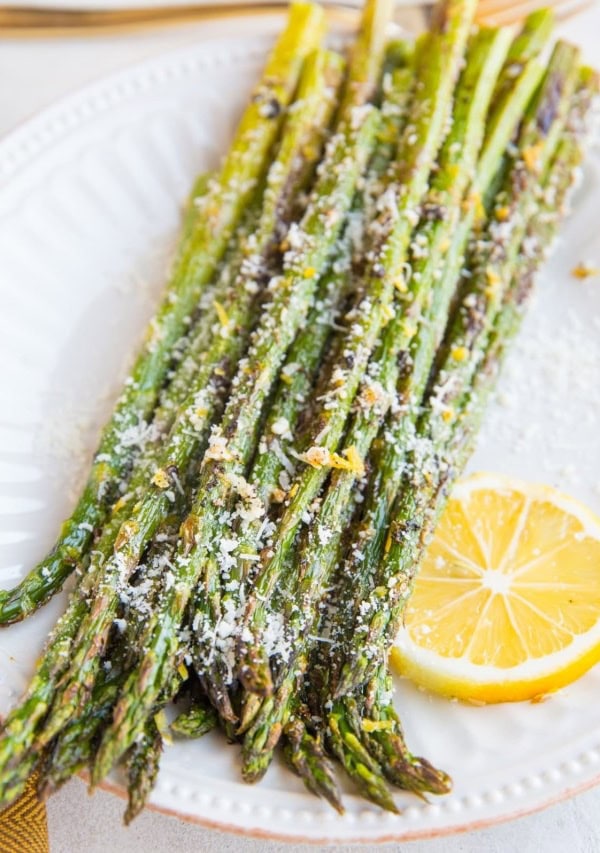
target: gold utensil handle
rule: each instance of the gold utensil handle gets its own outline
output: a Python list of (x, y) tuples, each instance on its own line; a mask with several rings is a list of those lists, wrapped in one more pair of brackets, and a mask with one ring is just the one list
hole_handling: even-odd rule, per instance
[[(158, 26), (188, 21), (221, 19), (242, 14), (251, 15), (268, 14), (288, 5), (287, 0), (264, 0), (256, 3), (237, 0), (222, 0), (218, 4), (178, 5), (113, 9), (76, 9), (9, 6), (0, 6), (0, 28), (4, 35), (72, 35), (91, 34), (95, 31), (106, 32), (112, 29), (138, 28), (142, 26)], [(547, 5), (554, 6), (558, 19), (563, 19), (593, 5), (597, 0), (481, 0), (478, 15), (479, 20), (498, 25), (517, 22), (534, 9)], [(409, 29), (416, 31), (421, 30), (434, 0), (397, 0), (399, 22)], [(362, 0), (323, 0), (330, 18), (353, 18), (362, 4)]]
[(0, 850), (4, 853), (49, 853), (49, 841), (45, 806), (37, 798), (37, 779), (33, 776), (28, 782), (25, 791), (17, 800), (0, 814)]
[[(81, 9), (45, 8), (10, 6), (0, 6), (0, 30), (9, 29), (18, 32), (41, 32), (59, 30), (61, 35), (79, 34), (83, 31), (146, 26), (197, 20), (215, 20), (244, 14), (249, 15), (269, 14), (288, 5), (287, 0), (268, 0), (256, 3), (248, 3), (225, 0), (216, 4), (180, 5), (87, 10)], [(323, 4), (327, 9), (329, 17), (354, 19), (357, 10), (362, 7), (362, 0), (326, 0)], [(399, 0), (398, 9), (407, 10), (403, 13), (412, 22), (421, 18), (423, 7), (429, 5), (430, 0)]]

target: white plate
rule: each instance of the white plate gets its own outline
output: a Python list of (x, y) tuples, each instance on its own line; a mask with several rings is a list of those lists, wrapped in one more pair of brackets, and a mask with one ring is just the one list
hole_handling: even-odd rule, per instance
[[(81, 484), (100, 425), (111, 407), (132, 348), (157, 299), (184, 198), (195, 174), (217, 163), (280, 18), (245, 21), (241, 40), (224, 35), (129, 70), (56, 105), (0, 142), (0, 586), (12, 585), (49, 547)], [(244, 786), (238, 776), (238, 751), (217, 734), (166, 749), (152, 805), (203, 824), (290, 839), (334, 841), (399, 839), (435, 835), (488, 823), (535, 809), (594, 783), (600, 776), (600, 666), (571, 687), (542, 703), (479, 708), (444, 702), (401, 682), (396, 693), (411, 748), (449, 770), (455, 781), (455, 793), (427, 804), (401, 794), (402, 815), (383, 814), (348, 791), (344, 818), (306, 792), (299, 781), (278, 763), (257, 787)], [(494, 405), (472, 468), (495, 470), (559, 485), (600, 511), (597, 413), (600, 409), (600, 280), (576, 281), (568, 273), (577, 261), (590, 257), (600, 267), (596, 212), (600, 203), (600, 161), (591, 160), (560, 247), (541, 280), (538, 299), (503, 380), (504, 403)], [(65, 603), (62, 595), (25, 623), (0, 632), (0, 714), (4, 714), (23, 689), (47, 633)]]

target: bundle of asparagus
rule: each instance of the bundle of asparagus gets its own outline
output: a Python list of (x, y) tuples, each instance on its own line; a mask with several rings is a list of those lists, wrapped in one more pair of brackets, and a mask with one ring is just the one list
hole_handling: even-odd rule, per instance
[(0, 593), (0, 623), (22, 619), (50, 598), (74, 570), (76, 582), (24, 696), (5, 721), (0, 742), (0, 806), (13, 801), (36, 768), (44, 794), (86, 767), (95, 786), (121, 761), (129, 784), (128, 821), (140, 811), (152, 790), (167, 729), (163, 708), (175, 698), (180, 712), (170, 729), (177, 737), (198, 737), (218, 725), (241, 746), (242, 774), (250, 782), (263, 776), (280, 741), (288, 764), (311, 790), (342, 810), (334, 763), (337, 759), (365, 798), (395, 811), (390, 785), (422, 795), (449, 791), (448, 775), (408, 750), (392, 699), (387, 659), (422, 552), (453, 482), (467, 460), (488, 395), (560, 220), (586, 138), (586, 120), (599, 78), (580, 64), (577, 49), (559, 41), (545, 67), (539, 59), (551, 36), (552, 16), (547, 10), (531, 14), (518, 34), (502, 28), (472, 29), (476, 0), (443, 0), (433, 16), (431, 30), (413, 44), (387, 41), (391, 0), (367, 0), (358, 36), (346, 58), (323, 47), (323, 11), (310, 3), (295, 2), (218, 174), (201, 177), (194, 186), (170, 283), (99, 446), (86, 488), (52, 552), (13, 590)]

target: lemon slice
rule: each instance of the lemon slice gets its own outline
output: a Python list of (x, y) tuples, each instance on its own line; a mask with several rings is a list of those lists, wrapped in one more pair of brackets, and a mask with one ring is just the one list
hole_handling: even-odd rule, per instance
[(422, 686), (443, 694), (477, 702), (517, 701), (539, 697), (573, 681), (600, 660), (600, 519), (579, 502), (549, 487), (522, 482), (494, 474), (475, 475), (457, 484), (423, 561), (391, 659), (393, 667)]

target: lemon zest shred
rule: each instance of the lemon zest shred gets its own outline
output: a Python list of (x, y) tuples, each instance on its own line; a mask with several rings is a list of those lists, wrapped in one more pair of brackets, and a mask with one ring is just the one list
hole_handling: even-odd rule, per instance
[(172, 745), (173, 741), (170, 732), (166, 715), (163, 709), (154, 714), (154, 721), (159, 732), (165, 744)]
[(416, 324), (412, 323), (407, 317), (402, 322), (402, 330), (407, 339), (410, 340), (415, 336), (417, 332), (417, 328)]
[(154, 485), (161, 489), (166, 489), (170, 486), (170, 481), (168, 476), (164, 469), (160, 468), (154, 473), (151, 481), (153, 485)]
[(382, 312), (385, 323), (389, 322), (394, 318), (395, 314), (393, 307), (389, 304), (385, 304), (383, 307)]
[(454, 360), (458, 362), (462, 362), (466, 360), (468, 356), (469, 352), (468, 348), (464, 346), (454, 346), (451, 351), (451, 356)]
[(384, 549), (385, 554), (388, 554), (391, 548), (393, 538), (392, 536), (392, 532), (391, 527), (388, 531), (385, 542)]
[[(303, 461), (315, 468), (328, 467), (335, 469), (349, 471), (362, 477), (365, 471), (364, 464), (355, 446), (353, 445), (341, 451), (343, 455), (330, 451), (326, 448), (317, 446), (310, 447), (301, 457)], [(293, 496), (292, 492), (294, 487), (290, 491), (290, 496)]]
[(363, 719), (361, 722), (362, 729), (367, 733), (381, 731), (389, 731), (394, 729), (394, 720), (377, 720)]
[(493, 268), (488, 266), (485, 271), (485, 273), (488, 284), (484, 291), (488, 298), (493, 299), (497, 293), (502, 280), (500, 276), (495, 271)]
[(364, 476), (365, 472), (365, 468), (364, 463), (355, 445), (349, 445), (343, 452), (351, 466), (351, 470), (360, 477)]
[(336, 453), (330, 453), (329, 466), (335, 469), (352, 471), (352, 467), (351, 463), (340, 455)]
[(472, 192), (468, 197), (464, 199), (462, 206), (463, 210), (467, 213), (473, 210), (474, 212), (476, 221), (479, 222), (485, 217), (485, 210), (480, 193), (476, 192)]
[(220, 323), (223, 328), (228, 328), (230, 323), (228, 315), (223, 305), (218, 301), (214, 299), (213, 305), (217, 314)]
[(584, 263), (578, 263), (571, 271), (571, 275), (576, 278), (582, 280), (586, 279), (590, 277), (596, 276), (600, 273), (599, 269)]
[(539, 170), (540, 162), (540, 156), (543, 150), (543, 145), (540, 141), (540, 143), (527, 147), (523, 150), (522, 155), (523, 160), (527, 168), (531, 172), (536, 172)]
[(122, 496), (113, 506), (112, 508), (112, 512), (113, 514), (119, 512), (125, 505), (127, 501), (127, 500), (126, 496)]

